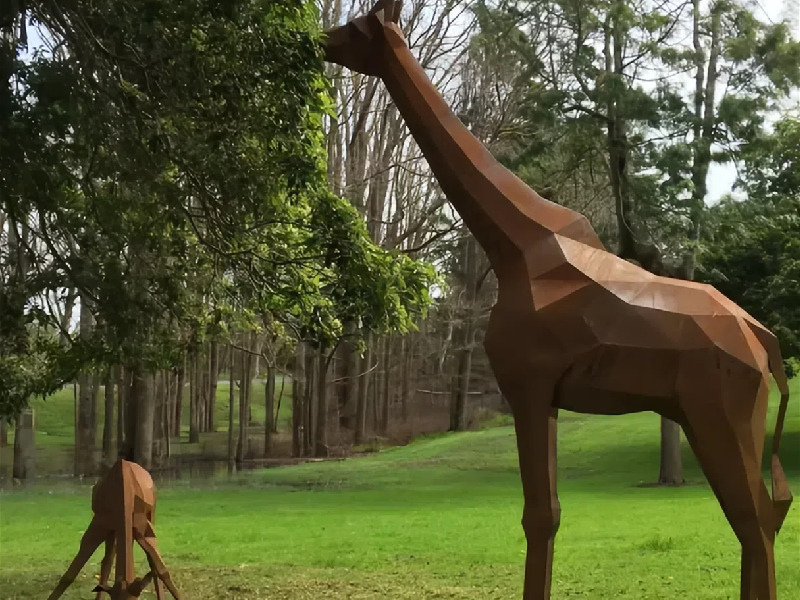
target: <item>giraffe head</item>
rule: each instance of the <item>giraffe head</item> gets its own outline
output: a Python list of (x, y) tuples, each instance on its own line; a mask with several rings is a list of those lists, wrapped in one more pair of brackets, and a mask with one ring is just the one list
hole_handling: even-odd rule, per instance
[(394, 29), (402, 34), (397, 26), (401, 10), (402, 0), (379, 0), (367, 14), (353, 19), (344, 25), (325, 32), (325, 60), (337, 64), (344, 66), (354, 71), (369, 75), (379, 75), (379, 68), (377, 57), (381, 55), (376, 45), (384, 41), (383, 29), (388, 28)]
[(121, 580), (114, 583), (113, 587), (98, 585), (91, 591), (95, 592), (106, 592), (112, 600), (130, 600), (140, 597), (145, 587), (153, 580), (154, 576), (152, 571), (143, 577), (137, 577), (130, 585), (125, 585)]

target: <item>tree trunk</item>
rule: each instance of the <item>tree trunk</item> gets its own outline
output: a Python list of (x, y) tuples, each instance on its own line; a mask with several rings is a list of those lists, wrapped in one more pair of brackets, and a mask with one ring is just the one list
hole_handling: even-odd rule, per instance
[(358, 362), (359, 378), (354, 435), (354, 444), (359, 445), (364, 443), (366, 436), (366, 424), (367, 406), (369, 387), (371, 373), (372, 353), (371, 348), (373, 336), (369, 335), (366, 344), (366, 348), (363, 359)]
[(114, 386), (115, 379), (113, 369), (109, 368), (105, 379), (104, 394), (104, 421), (102, 445), (103, 460), (105, 465), (110, 465), (115, 462), (113, 454), (112, 447), (114, 437), (115, 419), (114, 411), (115, 405), (114, 390)]
[(304, 399), (305, 416), (304, 429), (304, 451), (306, 456), (315, 456), (315, 447), (314, 443), (315, 439), (315, 413), (316, 405), (314, 401), (316, 391), (315, 387), (316, 375), (315, 363), (316, 353), (308, 346), (305, 352), (305, 366), (304, 370), (305, 374)]
[(209, 401), (207, 415), (207, 430), (211, 432), (216, 431), (215, 413), (216, 409), (216, 397), (218, 384), (219, 370), (219, 347), (217, 342), (213, 341), (210, 346), (209, 369)]
[(189, 418), (189, 443), (199, 443), (200, 439), (199, 434), (200, 419), (199, 412), (201, 377), (198, 367), (200, 365), (197, 354), (192, 354), (189, 361), (190, 399), (189, 407), (190, 411)]
[(390, 418), (391, 394), (391, 357), (392, 341), (390, 337), (386, 337), (384, 344), (383, 365), (383, 384), (382, 403), (380, 427), (380, 431), (383, 436), (386, 436), (389, 428)]
[(473, 350), (471, 342), (473, 333), (471, 323), (465, 324), (465, 337), (464, 341), (466, 345), (459, 351), (458, 362), (458, 371), (455, 379), (453, 408), (451, 412), (450, 431), (465, 431), (467, 423), (467, 402), (470, 384)]
[(659, 484), (666, 485), (681, 485), (684, 483), (681, 458), (680, 427), (677, 423), (662, 417), (661, 422), (661, 462), (659, 478)]
[(368, 408), (371, 414), (371, 421), (373, 434), (380, 432), (380, 419), (379, 415), (380, 407), (380, 392), (382, 389), (383, 373), (382, 369), (378, 368), (381, 364), (385, 341), (385, 337), (379, 337), (375, 345), (376, 347), (374, 358), (376, 368), (374, 372), (374, 380), (369, 392)]
[(184, 356), (183, 364), (178, 370), (174, 401), (173, 435), (179, 439), (181, 435), (182, 407), (184, 395), (186, 372), (186, 359)]
[(234, 429), (235, 424), (234, 419), (235, 391), (234, 381), (235, 377), (233, 363), (234, 350), (232, 344), (229, 348), (230, 362), (228, 371), (229, 373), (229, 387), (228, 400), (229, 404), (228, 411), (228, 458), (230, 464), (235, 460)]
[(410, 334), (403, 337), (401, 343), (402, 364), (401, 385), (401, 414), (403, 422), (406, 423), (408, 419), (408, 407), (410, 396), (410, 379), (413, 350), (413, 341), (408, 339)]
[(138, 371), (134, 373), (131, 397), (132, 403), (135, 407), (135, 420), (134, 451), (134, 461), (147, 470), (152, 469), (153, 443), (153, 432), (155, 403), (153, 385), (153, 374)]
[[(89, 369), (84, 369), (78, 376), (79, 391), (76, 421), (75, 455), (74, 472), (75, 476), (86, 476), (95, 474), (94, 456), (95, 452), (95, 431), (93, 427), (95, 420), (94, 410), (95, 406), (94, 397), (94, 385), (92, 373)], [(79, 334), (81, 339), (88, 340), (92, 333), (92, 314), (86, 299), (81, 298)]]
[[(236, 461), (240, 463), (246, 459), (249, 451), (249, 440), (248, 436), (249, 416), (249, 403), (251, 376), (252, 358), (250, 354), (243, 351), (241, 359), (241, 377), (240, 390), (239, 413), (239, 436), (236, 455)], [(252, 344), (248, 344), (248, 348), (252, 348)]]
[(282, 399), (285, 389), (285, 385), (287, 377), (286, 375), (281, 375), (281, 385), (277, 395), (277, 404), (273, 421), (273, 434), (278, 434), (278, 423), (282, 401)]
[(304, 367), (305, 369), (305, 346), (303, 342), (298, 342), (296, 347), (294, 375), (292, 389), (292, 456), (299, 457), (303, 455), (304, 445), (303, 437), (305, 408), (304, 404), (305, 390)]
[(477, 243), (473, 235), (468, 235), (464, 241), (461, 257), (464, 276), (463, 283), (465, 292), (464, 297), (465, 305), (462, 310), (462, 321), (458, 327), (457, 372), (453, 380), (450, 417), (450, 431), (465, 431), (467, 423), (467, 402), (471, 377), (472, 360), (474, 349), (476, 310), (480, 277), (478, 262), (479, 257)]
[(318, 352), (317, 378), (316, 382), (317, 386), (316, 432), (314, 446), (315, 456), (320, 457), (328, 456), (329, 451), (328, 448), (327, 428), (328, 422), (328, 395), (327, 376), (328, 362), (326, 352), (324, 348), (320, 348)]
[[(350, 430), (354, 428), (358, 388), (358, 367), (359, 357), (357, 349), (354, 343), (346, 339), (341, 343), (342, 370), (341, 379), (341, 392), (339, 396), (339, 426)], [(355, 327), (351, 322), (344, 330), (347, 339), (355, 333)]]
[(270, 454), (272, 449), (272, 436), (274, 428), (274, 403), (276, 383), (276, 367), (273, 365), (268, 365), (265, 386), (265, 412), (264, 435), (264, 450), (263, 455), (266, 459)]
[(167, 411), (167, 371), (161, 370), (154, 374), (153, 379), (154, 410), (153, 431), (153, 456), (159, 458), (165, 456), (165, 440), (168, 436), (165, 426), (165, 415)]
[(128, 372), (120, 365), (118, 368), (117, 391), (117, 403), (116, 436), (117, 444), (116, 442), (117, 457), (121, 456), (121, 451), (123, 451), (125, 442), (126, 420), (126, 412), (127, 394), (129, 387), (127, 382)]
[(166, 383), (164, 393), (164, 400), (162, 418), (162, 424), (164, 435), (164, 448), (166, 457), (171, 457), (171, 438), (173, 429), (172, 424), (173, 412), (173, 400), (175, 396), (173, 389), (175, 378), (174, 372), (170, 369), (165, 371)]
[(34, 477), (35, 459), (35, 425), (34, 410), (31, 408), (25, 408), (18, 416), (15, 423), (15, 428), (13, 462), (13, 468), (12, 477), (21, 480), (29, 479)]
[(8, 446), (7, 422), (5, 418), (0, 418), (0, 448)]
[(208, 394), (210, 381), (209, 364), (205, 353), (202, 346), (196, 356), (195, 367), (197, 390), (196, 389), (197, 397), (196, 403), (197, 415), (197, 429), (199, 433), (207, 432), (207, 411), (209, 400)]

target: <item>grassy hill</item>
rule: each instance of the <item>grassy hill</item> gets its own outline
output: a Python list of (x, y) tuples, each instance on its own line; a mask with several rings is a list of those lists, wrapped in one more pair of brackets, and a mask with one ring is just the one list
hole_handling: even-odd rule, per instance
[[(434, 436), (363, 458), (267, 470), (202, 481), (181, 481), (160, 485), (157, 529), (163, 554), (180, 589), (191, 599), (384, 599), (503, 599), (520, 597), (525, 544), (520, 522), (522, 503), (513, 430), (506, 426), (471, 433)], [(688, 450), (685, 455), (688, 486), (668, 489), (639, 486), (656, 478), (658, 465), (658, 420), (653, 414), (599, 417), (561, 413), (559, 447), (559, 491), (563, 510), (562, 525), (556, 540), (553, 598), (657, 598), (726, 599), (738, 597), (740, 547)], [(8, 600), (46, 597), (73, 556), (90, 517), (88, 484), (44, 484), (32, 489), (0, 492), (0, 589)], [(779, 598), (800, 598), (800, 507), (794, 505), (776, 545)], [(795, 379), (782, 456), (793, 489), (800, 494), (800, 382)], [(99, 563), (98, 552), (64, 598), (88, 598)]]

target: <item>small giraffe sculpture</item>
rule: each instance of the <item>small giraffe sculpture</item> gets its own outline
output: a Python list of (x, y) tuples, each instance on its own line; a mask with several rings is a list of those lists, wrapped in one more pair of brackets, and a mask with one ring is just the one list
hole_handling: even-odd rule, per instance
[[(158, 550), (153, 524), (155, 511), (155, 491), (153, 482), (147, 471), (135, 463), (119, 459), (108, 472), (93, 488), (92, 501), (93, 518), (82, 539), (78, 553), (48, 600), (57, 600), (75, 579), (83, 566), (101, 543), (105, 542), (105, 554), (102, 560), (99, 585), (94, 589), (99, 600), (104, 592), (113, 600), (125, 600), (139, 597), (145, 587), (153, 580), (157, 599), (162, 600), (162, 593), (159, 580), (162, 580), (174, 598), (180, 600), (180, 594), (174, 585)], [(145, 552), (151, 570), (142, 578), (136, 577), (134, 572), (133, 543), (135, 539)], [(115, 584), (110, 588), (106, 586), (116, 548)]]
[[(550, 597), (553, 545), (561, 514), (556, 488), (556, 440), (558, 408), (590, 414), (619, 414), (652, 411), (680, 423), (742, 547), (741, 592), (742, 600), (776, 600), (773, 543), (793, 499), (777, 456), (789, 393), (781, 355), (775, 336), (734, 303), (708, 285), (656, 276), (606, 251), (586, 217), (542, 198), (502, 166), (453, 114), (410, 51), (398, 23), (402, 4), (395, 0), (380, 0), (370, 12), (326, 33), (325, 60), (382, 79), (446, 195), (486, 253), (498, 280), (498, 299), (492, 311), (484, 343), (495, 377), (513, 411), (524, 500), (522, 524), (527, 540), (524, 600), (544, 600)], [(760, 477), (770, 373), (779, 387), (781, 399), (772, 449), (772, 499)]]

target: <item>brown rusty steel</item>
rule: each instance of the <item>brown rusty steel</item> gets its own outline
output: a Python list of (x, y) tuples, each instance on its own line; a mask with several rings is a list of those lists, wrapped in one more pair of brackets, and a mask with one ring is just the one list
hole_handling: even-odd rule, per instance
[[(47, 600), (55, 600), (62, 595), (100, 544), (105, 542), (105, 552), (101, 565), (99, 584), (95, 589), (99, 600), (104, 592), (109, 594), (112, 600), (125, 600), (139, 597), (145, 587), (153, 580), (157, 599), (162, 600), (163, 596), (160, 584), (161, 580), (176, 600), (181, 598), (160, 555), (153, 526), (155, 510), (155, 490), (153, 482), (148, 472), (137, 464), (120, 459), (113, 465), (109, 471), (93, 488), (92, 501), (93, 518), (81, 541), (79, 552)], [(133, 548), (134, 540), (143, 548), (151, 570), (142, 578), (136, 577), (134, 569)], [(115, 559), (115, 584), (108, 588), (107, 583)]]
[[(484, 342), (496, 379), (514, 414), (524, 501), (522, 524), (528, 541), (523, 598), (529, 600), (550, 598), (553, 543), (561, 512), (556, 490), (556, 437), (558, 408), (593, 414), (622, 414), (650, 410), (680, 423), (742, 547), (741, 599), (776, 600), (773, 542), (792, 500), (777, 454), (788, 398), (788, 387), (777, 338), (748, 314), (709, 285), (656, 276), (606, 251), (586, 217), (542, 198), (496, 160), (454, 115), (409, 49), (399, 25), (400, 1), (380, 0), (370, 12), (326, 33), (325, 60), (381, 78), (448, 198), (487, 255), (498, 280), (499, 290)], [(760, 477), (770, 373), (782, 394), (772, 451), (772, 499)]]

